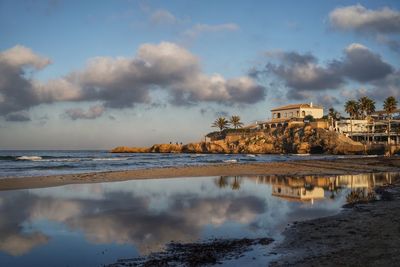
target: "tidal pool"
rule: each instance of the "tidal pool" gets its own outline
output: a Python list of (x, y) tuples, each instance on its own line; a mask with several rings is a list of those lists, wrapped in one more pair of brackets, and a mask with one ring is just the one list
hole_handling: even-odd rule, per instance
[[(163, 250), (166, 244), (172, 241), (185, 243), (190, 242), (205, 241), (214, 238), (270, 237), (279, 242), (283, 230), (290, 222), (332, 215), (339, 211), (351, 191), (371, 192), (374, 186), (388, 184), (395, 174), (384, 173), (380, 174), (368, 174), (318, 177), (310, 176), (298, 178), (294, 177), (265, 176), (181, 178), (167, 179), (137, 180), (122, 182), (71, 185), (49, 188), (6, 191), (0, 191), (0, 266), (101, 266), (113, 263), (122, 258), (132, 258)], [(265, 265), (269, 256), (264, 249), (250, 252), (238, 261), (226, 260), (225, 265), (239, 265), (245, 261), (252, 261), (252, 265)]]

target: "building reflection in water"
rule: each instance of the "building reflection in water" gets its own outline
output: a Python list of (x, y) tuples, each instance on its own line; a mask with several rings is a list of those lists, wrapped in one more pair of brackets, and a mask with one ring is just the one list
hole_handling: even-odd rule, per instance
[[(248, 176), (244, 178), (259, 184), (267, 184), (272, 185), (272, 196), (283, 198), (288, 200), (303, 201), (312, 201), (328, 197), (332, 199), (342, 190), (347, 189), (351, 191), (347, 195), (353, 194), (365, 196), (365, 197), (370, 196), (376, 186), (380, 186), (392, 183), (393, 180), (398, 179), (400, 175), (397, 173), (368, 173), (366, 174), (358, 174), (331, 176), (305, 176), (301, 177), (281, 176), (272, 175), (270, 176)], [(227, 176), (221, 176), (216, 180), (215, 184), (222, 188), (228, 187), (228, 186), (234, 190), (239, 190), (243, 178), (235, 176), (231, 177)]]

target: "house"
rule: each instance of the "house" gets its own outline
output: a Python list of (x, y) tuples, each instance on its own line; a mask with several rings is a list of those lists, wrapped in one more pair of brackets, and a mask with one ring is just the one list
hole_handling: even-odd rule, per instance
[(294, 187), (283, 185), (277, 185), (273, 184), (272, 189), (272, 195), (275, 196), (290, 199), (304, 201), (308, 201), (316, 199), (320, 199), (324, 198), (324, 189), (320, 187), (315, 187), (307, 189), (308, 188), (302, 187)]
[[(256, 121), (251, 124), (244, 127), (250, 129), (257, 129), (276, 128), (288, 125), (298, 124), (301, 125), (303, 124), (303, 120), (306, 116), (311, 115), (315, 119), (319, 119), (323, 117), (323, 107), (318, 105), (314, 105), (312, 102), (308, 104), (304, 103), (300, 104), (292, 104), (279, 107), (275, 108), (271, 110), (272, 119), (264, 121)], [(313, 126), (316, 128), (327, 128), (327, 123), (324, 123), (321, 127), (318, 123), (320, 122), (313, 122), (314, 124), (317, 123), (319, 125)]]
[(311, 103), (307, 104), (295, 104), (287, 105), (275, 108), (271, 110), (272, 116), (272, 120), (287, 120), (295, 118), (303, 118), (309, 115), (313, 116), (313, 118), (318, 119), (323, 117), (323, 107), (318, 105), (313, 105), (312, 101)]
[(368, 121), (369, 120), (342, 119), (343, 120), (336, 121), (335, 124), (335, 130), (340, 133), (344, 134), (348, 134), (352, 133), (353, 135), (362, 133), (366, 133), (371, 132), (370, 125)]
[[(388, 119), (388, 116), (386, 111), (384, 110), (380, 110), (372, 113), (371, 116), (374, 120), (384, 120)], [(391, 115), (393, 119), (394, 119), (398, 118), (400, 113), (400, 109), (397, 109), (393, 111), (392, 115)], [(397, 117), (396, 115), (397, 113)]]

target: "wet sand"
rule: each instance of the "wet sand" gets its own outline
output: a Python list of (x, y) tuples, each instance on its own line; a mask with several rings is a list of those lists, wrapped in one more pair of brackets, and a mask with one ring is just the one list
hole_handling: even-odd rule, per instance
[(91, 183), (122, 181), (140, 179), (155, 179), (181, 177), (223, 176), (269, 175), (284, 175), (293, 176), (316, 175), (332, 175), (373, 172), (396, 171), (400, 171), (400, 157), (394, 157), (390, 158), (384, 157), (361, 157), (357, 158), (347, 158), (331, 160), (309, 160), (278, 162), (264, 163), (249, 163), (241, 164), (237, 163), (225, 164), (219, 164), (200, 166), (176, 167), (145, 169), (121, 171), (88, 173), (47, 176), (24, 177), (12, 178), (0, 178), (0, 190), (8, 190), (49, 187), (64, 185), (68, 184)]
[(350, 208), (344, 210), (337, 215), (303, 222), (295, 223), (284, 232), (285, 240), (275, 248), (274, 253), (282, 256), (269, 266), (386, 266), (399, 266), (400, 258), (400, 181), (396, 181), (395, 184), (379, 189), (384, 199), (364, 204), (357, 204)]

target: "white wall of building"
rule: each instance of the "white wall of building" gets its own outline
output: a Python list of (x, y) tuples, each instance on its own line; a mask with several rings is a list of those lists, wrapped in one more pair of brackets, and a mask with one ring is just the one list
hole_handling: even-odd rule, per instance
[(349, 119), (345, 120), (335, 121), (335, 126), (336, 130), (340, 133), (350, 133), (351, 131), (354, 133), (367, 133), (368, 131), (368, 126), (367, 128), (368, 121), (366, 120), (352, 120)]
[[(301, 115), (305, 114), (306, 116), (309, 115), (313, 116), (313, 118), (318, 119), (323, 117), (323, 109), (311, 108), (300, 108), (300, 111)], [(303, 115), (302, 117), (304, 117)], [(304, 110), (304, 113), (303, 112)]]
[[(283, 119), (298, 118), (303, 118), (308, 115), (312, 115), (315, 119), (318, 119), (323, 117), (323, 109), (313, 108), (295, 108), (297, 109), (293, 109), (277, 110), (272, 112), (272, 118), (275, 119), (279, 118)], [(278, 117), (278, 113), (280, 113), (280, 117)]]

